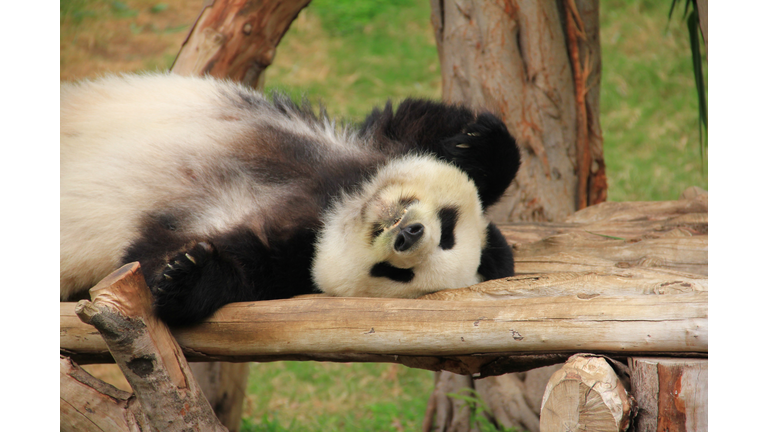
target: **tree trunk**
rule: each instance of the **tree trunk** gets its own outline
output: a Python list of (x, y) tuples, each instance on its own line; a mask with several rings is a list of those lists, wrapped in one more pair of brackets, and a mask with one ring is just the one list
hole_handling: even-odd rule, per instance
[(682, 432), (706, 432), (708, 428), (708, 361), (704, 359), (632, 358), (629, 363), (632, 382), (632, 392), (638, 403), (638, 415), (633, 429), (637, 432), (653, 432), (657, 431)]
[(600, 67), (598, 4), (596, 0), (573, 1), (503, 0), (490, 1), (432, 0), (432, 18), (442, 70), (443, 99), (449, 102), (459, 102), (498, 112), (518, 141), (523, 155), (520, 172), (500, 203), (490, 210), (493, 221), (561, 221), (580, 207), (605, 201), (607, 188), (602, 152), (602, 139), (598, 114)]
[(263, 72), (273, 61), (278, 43), (300, 11), (308, 4), (310, 0), (268, 0), (257, 2), (242, 0), (213, 0), (203, 8), (197, 21), (184, 42), (171, 70), (179, 75), (209, 75), (219, 78), (228, 78), (256, 88), (263, 88)]
[(192, 372), (220, 422), (231, 432), (239, 431), (242, 420), (243, 403), (245, 399), (247, 389), (249, 372), (249, 363), (209, 362), (211, 363), (193, 363), (189, 365)]

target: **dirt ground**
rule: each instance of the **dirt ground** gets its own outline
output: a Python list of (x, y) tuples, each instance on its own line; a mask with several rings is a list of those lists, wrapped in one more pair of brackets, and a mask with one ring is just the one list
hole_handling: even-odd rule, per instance
[[(166, 69), (170, 66), (201, 10), (204, 2), (200, 0), (125, 0), (121, 2), (87, 2), (78, 9), (62, 14), (60, 36), (60, 80), (65, 81), (98, 76), (108, 73), (128, 72), (144, 69)], [(114, 4), (122, 5), (119, 9)]]

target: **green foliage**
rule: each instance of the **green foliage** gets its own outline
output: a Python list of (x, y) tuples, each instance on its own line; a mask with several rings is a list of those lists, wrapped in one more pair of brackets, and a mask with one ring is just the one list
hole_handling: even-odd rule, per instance
[[(703, 43), (703, 36), (701, 32), (697, 4), (696, 0), (686, 0), (684, 8), (683, 15), (687, 26), (693, 64), (693, 72), (697, 90), (699, 113), (699, 134), (700, 154), (703, 162), (705, 140), (702, 125), (706, 130), (708, 121), (707, 118), (706, 87), (704, 76), (704, 72), (701, 51), (701, 46)], [(678, 4), (678, 0), (672, 0), (668, 18), (671, 21), (675, 9)]]

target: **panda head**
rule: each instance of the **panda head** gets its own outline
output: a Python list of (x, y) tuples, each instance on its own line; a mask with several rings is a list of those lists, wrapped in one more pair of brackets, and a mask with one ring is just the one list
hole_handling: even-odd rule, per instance
[(325, 293), (336, 296), (413, 298), (442, 289), (465, 287), (481, 281), (477, 272), (482, 250), (485, 245), (487, 225), (475, 185), (464, 172), (452, 165), (428, 156), (408, 156), (388, 162), (355, 194), (342, 196), (324, 216), (322, 230), (319, 236), (312, 268), (314, 282)]

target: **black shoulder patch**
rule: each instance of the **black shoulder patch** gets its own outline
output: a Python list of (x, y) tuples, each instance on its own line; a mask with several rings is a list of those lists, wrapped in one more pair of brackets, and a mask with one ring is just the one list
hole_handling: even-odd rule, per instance
[(397, 282), (408, 283), (413, 279), (415, 275), (412, 269), (403, 269), (392, 266), (389, 262), (379, 262), (372, 267), (369, 274), (373, 277), (384, 277)]
[(455, 207), (444, 207), (439, 210), (438, 215), (441, 225), (441, 234), (439, 247), (444, 250), (449, 250), (453, 248), (455, 244), (455, 237), (454, 232), (458, 217), (458, 209)]

